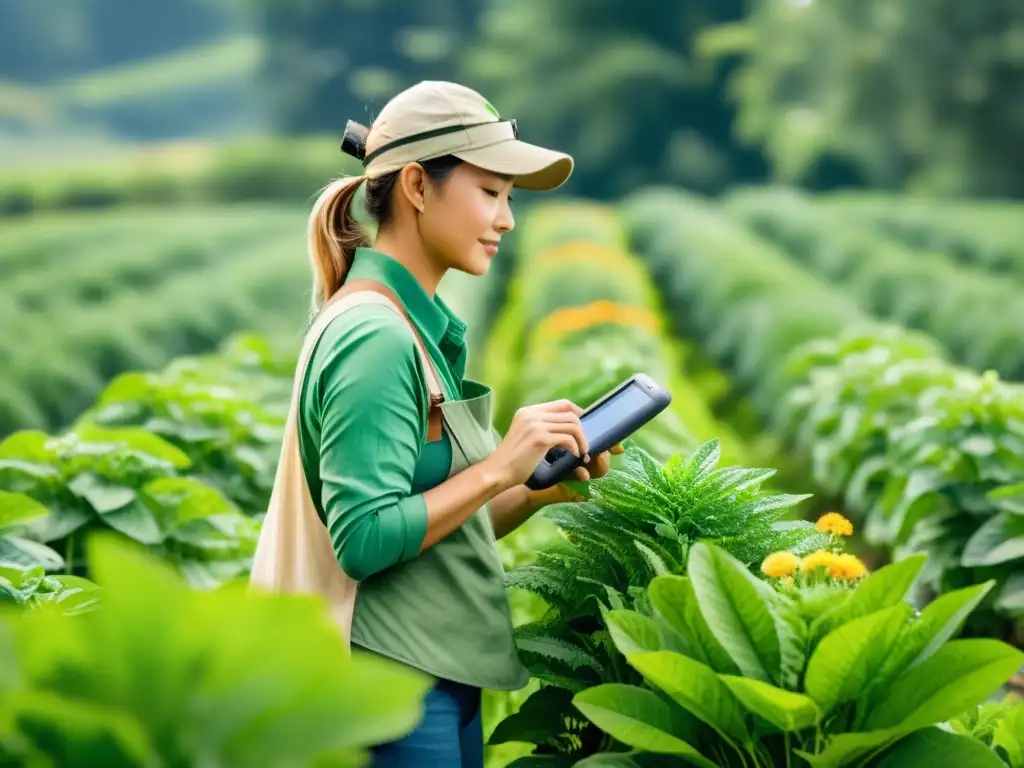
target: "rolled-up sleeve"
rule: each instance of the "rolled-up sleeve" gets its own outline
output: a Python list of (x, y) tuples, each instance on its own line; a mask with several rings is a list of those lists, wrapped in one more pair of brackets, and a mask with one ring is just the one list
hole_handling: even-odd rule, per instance
[(337, 321), (348, 324), (334, 340), (320, 372), (319, 388), (321, 501), (334, 548), (342, 569), (352, 578), (360, 580), (417, 555), (427, 530), (427, 513), (423, 494), (412, 494), (414, 474), (425, 437), (427, 406), (420, 375), (420, 361), (405, 321), (387, 308), (366, 308), (354, 322), (344, 316)]

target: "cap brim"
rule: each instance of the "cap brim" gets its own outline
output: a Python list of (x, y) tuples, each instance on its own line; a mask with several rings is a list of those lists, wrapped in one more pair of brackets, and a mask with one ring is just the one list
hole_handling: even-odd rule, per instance
[(532, 190), (550, 190), (561, 186), (571, 175), (574, 165), (572, 156), (518, 140), (497, 142), (488, 146), (453, 152), (453, 155), (471, 164), (492, 172), (513, 176), (515, 187)]

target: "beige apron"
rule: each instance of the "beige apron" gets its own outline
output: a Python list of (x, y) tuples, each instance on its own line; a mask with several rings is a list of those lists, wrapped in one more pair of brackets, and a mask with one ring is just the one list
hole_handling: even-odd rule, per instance
[(344, 312), (364, 304), (378, 304), (389, 307), (405, 319), (413, 333), (423, 364), (432, 405), (428, 441), (440, 439), (441, 419), (440, 402), (444, 399), (436, 373), (421, 339), (395, 296), (385, 287), (370, 281), (353, 281), (342, 288), (321, 311), (307, 333), (297, 362), (289, 412), (287, 417), (273, 489), (253, 559), (249, 584), (254, 587), (275, 592), (321, 595), (325, 600), (332, 617), (342, 631), (346, 649), (349, 645), (353, 613), (358, 584), (341, 569), (328, 530), (320, 518), (305, 477), (299, 450), (299, 407), (303, 380), (315, 345), (330, 323)]

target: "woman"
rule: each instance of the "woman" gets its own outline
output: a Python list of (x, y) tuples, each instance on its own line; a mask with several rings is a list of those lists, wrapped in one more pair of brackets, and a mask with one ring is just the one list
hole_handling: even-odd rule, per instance
[[(528, 674), (517, 654), (496, 539), (508, 534), (544, 505), (574, 498), (563, 485), (533, 493), (523, 484), (548, 450), (559, 445), (586, 459), (576, 475), (584, 480), (608, 473), (608, 453), (590, 458), (577, 404), (560, 400), (519, 409), (503, 440), (491, 428), (489, 388), (466, 379), (466, 327), (435, 293), (449, 268), (477, 275), (486, 273), (504, 235), (513, 228), (511, 189), (556, 189), (570, 176), (574, 161), (567, 155), (519, 141), (515, 121), (503, 119), (481, 95), (456, 83), (427, 81), (399, 93), (384, 108), (368, 131), (357, 124), (346, 135), (342, 148), (363, 160), (365, 174), (332, 182), (316, 201), (309, 224), (309, 245), (315, 273), (314, 310), (355, 287), (381, 291), (399, 305), (406, 318), (383, 303), (361, 304), (331, 320), (314, 348), (300, 391), (299, 442), (304, 475), (343, 572), (359, 583), (350, 636), (352, 645), (422, 670), (434, 678), (418, 728), (401, 740), (374, 748), (375, 766), (482, 767), (481, 688), (516, 690), (528, 683)], [(366, 211), (378, 227), (373, 247), (348, 210), (363, 182)]]

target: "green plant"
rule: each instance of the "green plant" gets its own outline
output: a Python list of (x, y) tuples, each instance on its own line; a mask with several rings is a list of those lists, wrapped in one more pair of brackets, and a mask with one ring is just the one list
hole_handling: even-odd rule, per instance
[(49, 510), (25, 494), (0, 491), (0, 603), (12, 602), (18, 605), (33, 607), (46, 602), (59, 603), (63, 611), (74, 612), (88, 609), (94, 605), (98, 595), (97, 587), (92, 581), (73, 575), (47, 573), (64, 568), (65, 564), (61, 555), (49, 547), (20, 535), (28, 523), (44, 518), (50, 514)]
[(865, 539), (897, 553), (928, 552), (929, 562), (921, 582), (937, 593), (994, 578), (999, 586), (971, 619), (972, 634), (1006, 636), (1013, 632), (1010, 622), (1024, 611), (1024, 583), (1015, 575), (1024, 553), (1020, 478), (1024, 475), (1024, 391), (1018, 386), (951, 366), (933, 354), (930, 346), (903, 335), (845, 334), (832, 341), (819, 341), (794, 350), (784, 369), (790, 388), (777, 424), (801, 450), (814, 455), (814, 477), (831, 492), (843, 496), (846, 508), (863, 516)]
[(137, 427), (108, 428), (86, 425), (54, 437), (38, 431), (17, 432), (0, 443), (0, 490), (27, 495), (49, 510), (50, 514), (25, 522), (25, 538), (49, 545), (62, 554), (66, 573), (87, 576), (81, 551), (85, 534), (98, 529), (112, 529), (176, 563), (195, 585), (216, 584), (247, 572), (258, 534), (259, 522), (242, 514), (233, 504), (210, 486), (181, 474), (191, 465), (187, 456), (158, 436)]
[(1024, 768), (1024, 702), (1006, 700), (998, 702), (989, 702), (969, 710), (950, 720), (949, 727), (954, 733), (977, 739), (993, 750), (1002, 761), (1007, 768)]
[(341, 636), (321, 601), (308, 597), (259, 594), (236, 582), (207, 592), (190, 589), (170, 567), (141, 552), (135, 544), (101, 533), (86, 544), (90, 571), (95, 573), (105, 598), (96, 610), (70, 617), (46, 606), (34, 611), (0, 614), (0, 759), (7, 764), (81, 766), (219, 765), (228, 766), (364, 765), (366, 745), (398, 737), (412, 729), (420, 715), (420, 702), (430, 683), (426, 676), (381, 659), (362, 655), (347, 659)]
[(618, 742), (619, 748), (679, 755), (699, 766), (810, 766), (814, 768), (913, 765), (998, 765), (989, 751), (977, 748), (972, 740), (939, 731), (933, 727), (980, 703), (1016, 672), (1024, 659), (1023, 652), (989, 638), (951, 640), (967, 616), (994, 584), (990, 582), (951, 592), (917, 612), (904, 599), (925, 560), (921, 554), (887, 566), (856, 582), (818, 578), (765, 582), (752, 575), (744, 564), (715, 544), (699, 541), (691, 550), (688, 577), (659, 575), (647, 590), (651, 609), (617, 610), (605, 614), (611, 638), (630, 666), (643, 676), (643, 685), (601, 685), (576, 694), (574, 702), (581, 712)]
[[(662, 466), (629, 440), (622, 467), (591, 483), (588, 502), (554, 505), (541, 513), (564, 533), (564, 538), (537, 551), (534, 562), (514, 568), (507, 575), (507, 585), (542, 596), (549, 609), (539, 620), (517, 627), (518, 646), (535, 679), (574, 693), (598, 684), (638, 682), (638, 677), (615, 646), (614, 631), (603, 626), (603, 616), (632, 606), (642, 613), (648, 611), (648, 585), (658, 576), (686, 573), (691, 550), (701, 541), (719, 543), (747, 563), (756, 563), (778, 548), (811, 553), (829, 540), (809, 522), (779, 520), (806, 496), (766, 493), (760, 486), (773, 474), (773, 470), (717, 467), (721, 449), (712, 439), (687, 458), (676, 455)], [(495, 730), (492, 743), (514, 740), (538, 744), (537, 754), (553, 752), (588, 754), (597, 738), (592, 726), (578, 717), (566, 727), (561, 716), (548, 712), (548, 725), (539, 740), (529, 729), (532, 711), (548, 711), (547, 706), (534, 703), (529, 711)], [(568, 701), (564, 695), (545, 688), (536, 694), (542, 701), (553, 701), (564, 717)]]
[(96, 424), (105, 427), (138, 427), (158, 435), (189, 457), (188, 474), (217, 489), (247, 515), (260, 515), (266, 510), (273, 482), (290, 391), (294, 357), (276, 352), (265, 339), (251, 336), (233, 337), (217, 354), (177, 358), (161, 371), (124, 373), (109, 383), (93, 405), (76, 420), (76, 425)]

